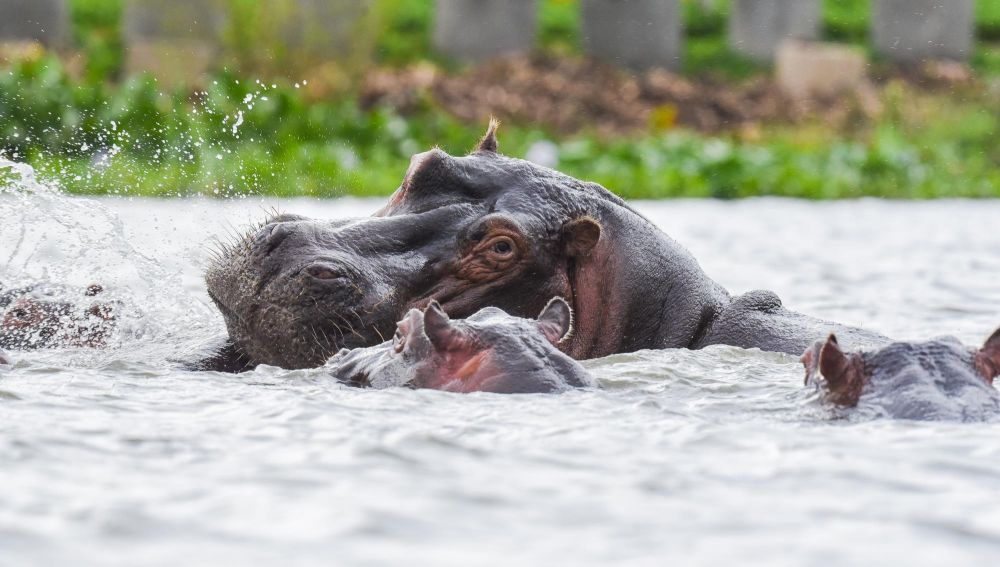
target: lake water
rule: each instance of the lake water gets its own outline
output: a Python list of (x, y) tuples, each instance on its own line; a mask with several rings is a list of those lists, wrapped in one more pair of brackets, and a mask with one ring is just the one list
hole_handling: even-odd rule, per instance
[[(505, 565), (526, 564), (719, 565), (996, 564), (1000, 559), (1000, 424), (919, 423), (858, 418), (834, 420), (802, 386), (803, 370), (796, 357), (723, 347), (619, 355), (586, 363), (604, 387), (558, 395), (511, 396), (399, 390), (369, 391), (340, 387), (320, 370), (290, 371), (267, 367), (240, 376), (180, 371), (172, 364), (224, 329), (200, 282), (209, 243), (272, 209), (321, 217), (361, 216), (378, 208), (378, 200), (171, 200), (70, 198), (31, 186), (7, 189), (0, 197), (0, 280), (45, 279), (75, 283), (101, 282), (132, 308), (110, 349), (13, 353), (18, 363), (0, 373), (0, 565), (325, 565), (336, 564)], [(735, 292), (772, 288), (794, 309), (908, 339), (950, 334), (978, 345), (1000, 322), (1000, 201), (910, 203), (867, 201), (820, 203), (761, 199), (737, 202), (671, 201), (635, 205), (693, 252), (709, 274)]]

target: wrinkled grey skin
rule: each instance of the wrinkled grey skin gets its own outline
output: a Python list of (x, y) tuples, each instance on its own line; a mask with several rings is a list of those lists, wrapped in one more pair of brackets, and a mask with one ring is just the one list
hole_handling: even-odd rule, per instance
[[(217, 357), (203, 362), (201, 368), (238, 370), (262, 363), (290, 368), (319, 366), (340, 349), (377, 345), (394, 331), (394, 323), (412, 308), (421, 308), (434, 298), (454, 317), (468, 317), (483, 307), (494, 306), (518, 317), (533, 317), (553, 295), (567, 298), (577, 317), (577, 331), (559, 347), (576, 360), (645, 349), (692, 348), (721, 344), (798, 354), (817, 336), (834, 330), (848, 345), (869, 346), (888, 341), (880, 335), (831, 323), (787, 310), (773, 293), (760, 291), (734, 297), (705, 274), (690, 253), (617, 196), (602, 187), (497, 152), (493, 125), (474, 153), (457, 158), (437, 149), (414, 156), (400, 188), (374, 217), (342, 221), (323, 221), (288, 215), (275, 216), (244, 238), (224, 247), (206, 276), (208, 291), (225, 318), (230, 339)], [(476, 282), (484, 267), (501, 263), (485, 258), (475, 271), (465, 264), (479, 242), (495, 235), (498, 226), (515, 234), (517, 262), (496, 271), (487, 282)]]
[[(354, 386), (377, 388), (402, 387), (436, 389), (457, 392), (530, 393), (550, 393), (594, 385), (594, 380), (579, 363), (558, 350), (553, 344), (570, 331), (571, 319), (567, 305), (564, 326), (548, 338), (539, 326), (539, 321), (513, 317), (494, 307), (486, 307), (464, 320), (449, 320), (450, 329), (437, 341), (431, 341), (425, 328), (425, 312), (413, 308), (400, 322), (393, 340), (371, 347), (341, 351), (326, 364), (338, 380)], [(430, 311), (439, 307), (434, 303), (426, 309)], [(475, 370), (461, 371), (473, 366)]]
[[(993, 384), (976, 369), (976, 351), (964, 345), (956, 338), (946, 337), (923, 342), (896, 342), (877, 350), (846, 355), (860, 370), (862, 376), (859, 396), (847, 396), (844, 401), (857, 401), (845, 405), (872, 417), (918, 420), (978, 421), (991, 419), (1000, 415), (1000, 396)], [(838, 386), (821, 374), (816, 365), (807, 363), (807, 383), (827, 395)], [(819, 341), (812, 350), (817, 353), (824, 341)]]

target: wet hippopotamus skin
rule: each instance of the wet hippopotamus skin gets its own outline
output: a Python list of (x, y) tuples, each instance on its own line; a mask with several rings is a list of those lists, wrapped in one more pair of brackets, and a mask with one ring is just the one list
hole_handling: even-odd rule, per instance
[(423, 310), (411, 309), (397, 325), (397, 330), (392, 340), (377, 346), (342, 351), (327, 363), (336, 379), (351, 385), (376, 388), (401, 387), (434, 389), (455, 392), (532, 393), (550, 393), (594, 385), (593, 379), (579, 363), (558, 350), (556, 346), (572, 332), (572, 311), (563, 298), (553, 298), (536, 320), (514, 317), (495, 307), (486, 307), (464, 320), (451, 320), (435, 300)]
[(0, 348), (15, 350), (30, 350), (44, 348), (71, 347), (104, 347), (107, 338), (116, 326), (116, 302), (97, 299), (105, 293), (102, 286), (93, 284), (85, 288), (77, 288), (54, 284), (40, 284), (7, 289), (0, 285)]
[(218, 355), (200, 366), (207, 369), (242, 370), (261, 363), (288, 368), (317, 367), (341, 349), (377, 345), (395, 331), (395, 323), (412, 308), (422, 309), (435, 299), (454, 318), (466, 317), (491, 305), (517, 317), (534, 317), (554, 295), (566, 298), (576, 315), (576, 333), (558, 346), (576, 360), (645, 349), (692, 348), (721, 344), (799, 354), (817, 337), (834, 330), (844, 342), (860, 347), (886, 343), (882, 335), (823, 321), (787, 310), (775, 294), (762, 290), (734, 297), (705, 274), (692, 256), (669, 236), (607, 189), (498, 152), (495, 122), (486, 135), (470, 155), (455, 158), (436, 148), (414, 156), (401, 184), (384, 207), (368, 218), (327, 221), (286, 214), (272, 217), (220, 249), (206, 273), (207, 290), (225, 319), (229, 339)]
[(863, 408), (873, 414), (897, 419), (979, 421), (1000, 416), (1000, 395), (993, 385), (994, 378), (1000, 375), (1000, 328), (978, 350), (967, 347), (955, 338), (949, 337), (920, 342), (896, 342), (875, 350), (856, 352), (844, 352), (834, 335), (817, 342), (802, 355), (802, 362), (806, 369), (806, 384), (817, 388), (825, 402), (843, 408)]

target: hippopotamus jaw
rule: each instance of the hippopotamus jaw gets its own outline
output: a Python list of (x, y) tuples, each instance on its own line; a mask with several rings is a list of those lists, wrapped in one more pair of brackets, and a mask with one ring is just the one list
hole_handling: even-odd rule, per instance
[(341, 348), (373, 344), (382, 340), (379, 327), (370, 326), (366, 317), (375, 285), (360, 275), (360, 271), (336, 251), (318, 250), (312, 244), (309, 233), (317, 230), (302, 217), (282, 215), (262, 224), (257, 230), (232, 243), (222, 246), (206, 273), (207, 292), (222, 314), (233, 345), (233, 355), (249, 358), (239, 367), (250, 367), (263, 363), (289, 368), (315, 367), (321, 365)]

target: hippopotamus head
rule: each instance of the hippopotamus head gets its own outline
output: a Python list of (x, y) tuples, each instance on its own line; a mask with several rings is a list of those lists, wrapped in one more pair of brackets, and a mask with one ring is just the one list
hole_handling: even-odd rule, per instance
[(0, 347), (22, 350), (57, 347), (102, 347), (116, 323), (115, 302), (96, 300), (104, 291), (102, 285), (92, 284), (83, 290), (50, 284), (17, 288), (0, 292)]
[(966, 347), (957, 339), (949, 337), (921, 342), (896, 342), (874, 351), (845, 353), (840, 347), (835, 336), (817, 342), (803, 354), (802, 361), (806, 369), (806, 384), (817, 387), (825, 401), (843, 407), (870, 406), (891, 417), (906, 419), (982, 419), (996, 414), (1000, 409), (1000, 397), (993, 386), (994, 377), (1000, 376), (1000, 329), (978, 350)]
[[(710, 314), (711, 291), (719, 289), (705, 277), (689, 254), (606, 189), (497, 152), (495, 122), (471, 155), (455, 158), (436, 148), (414, 156), (402, 182), (387, 204), (370, 218), (322, 222), (292, 215), (277, 215), (221, 249), (206, 275), (208, 291), (224, 317), (234, 349), (253, 362), (291, 368), (319, 366), (340, 349), (376, 345), (394, 332), (396, 322), (412, 309), (424, 309), (433, 298), (455, 318), (467, 317), (489, 305), (519, 317), (534, 317), (553, 296), (565, 297), (577, 315), (577, 333), (559, 345), (563, 351), (578, 359), (637, 349), (689, 345)], [(670, 309), (671, 317), (660, 317), (662, 311)]]
[(572, 332), (572, 308), (561, 298), (553, 298), (535, 321), (514, 317), (495, 307), (483, 308), (465, 320), (451, 320), (435, 300), (423, 310), (411, 309), (398, 324), (393, 340), (373, 347), (342, 351), (329, 362), (335, 377), (348, 384), (367, 387), (403, 386), (461, 392), (481, 391), (499, 393), (544, 393), (591, 385), (593, 381), (579, 364), (555, 347)]

